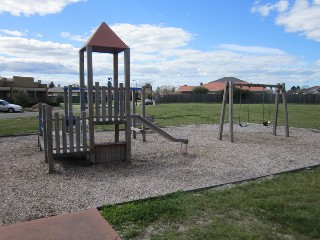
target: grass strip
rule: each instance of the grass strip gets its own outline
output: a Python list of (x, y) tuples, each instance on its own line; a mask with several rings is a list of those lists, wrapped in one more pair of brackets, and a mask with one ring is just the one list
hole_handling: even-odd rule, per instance
[(194, 192), (179, 192), (162, 197), (146, 200), (142, 200), (120, 205), (109, 205), (102, 208), (101, 212), (105, 219), (121, 234), (124, 239), (320, 239), (320, 167), (310, 170), (304, 170), (292, 173), (281, 174), (271, 179), (258, 180), (219, 189), (211, 189)]

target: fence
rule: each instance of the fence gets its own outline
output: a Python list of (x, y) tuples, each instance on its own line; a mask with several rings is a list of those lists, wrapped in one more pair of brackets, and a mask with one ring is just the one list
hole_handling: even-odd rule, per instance
[[(160, 104), (163, 103), (222, 103), (222, 94), (172, 94), (170, 95), (159, 96), (156, 100), (156, 103)], [(313, 94), (310, 93), (306, 94), (287, 94), (287, 103), (304, 104), (320, 104), (320, 94)], [(250, 92), (250, 103), (256, 104), (263, 103), (274, 103), (275, 99), (275, 94), (264, 92), (266, 93), (258, 92)], [(249, 100), (249, 96), (242, 96), (241, 101), (246, 104)], [(240, 97), (235, 95), (234, 100), (235, 105), (240, 102)], [(282, 98), (280, 98), (280, 103), (282, 102)]]

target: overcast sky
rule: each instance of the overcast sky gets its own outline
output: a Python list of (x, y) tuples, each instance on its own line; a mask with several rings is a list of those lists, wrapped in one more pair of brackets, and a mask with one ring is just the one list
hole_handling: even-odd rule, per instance
[[(320, 85), (320, 0), (193, 0), (120, 0), (114, 1), (102, 0), (0, 0), (0, 76), (10, 77), (14, 75), (23, 76), (31, 76), (46, 83), (52, 81), (56, 84), (66, 85), (78, 82), (78, 50), (104, 20), (131, 49), (131, 73), (132, 85), (150, 82), (156, 87), (164, 85), (177, 86), (186, 84), (197, 85), (228, 76), (236, 77), (249, 82), (274, 84), (280, 82), (285, 82), (289, 88), (293, 85)], [(107, 54), (93, 54), (94, 80), (106, 85), (107, 78), (112, 76), (112, 56)], [(120, 82), (123, 81), (121, 74), (123, 69), (120, 65)]]

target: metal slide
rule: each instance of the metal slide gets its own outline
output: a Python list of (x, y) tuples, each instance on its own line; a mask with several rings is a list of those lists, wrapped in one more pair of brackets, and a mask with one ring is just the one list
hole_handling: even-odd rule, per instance
[(136, 114), (130, 116), (137, 119), (143, 123), (148, 126), (155, 131), (165, 138), (173, 142), (180, 142), (186, 144), (188, 144), (188, 139), (178, 139), (172, 136), (161, 129), (146, 119), (139, 115), (134, 115)]

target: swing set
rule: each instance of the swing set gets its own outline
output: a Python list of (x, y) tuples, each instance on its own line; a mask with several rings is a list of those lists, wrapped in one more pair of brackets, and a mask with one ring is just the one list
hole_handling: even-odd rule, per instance
[[(247, 114), (247, 122), (243, 122), (241, 121), (242, 107), (242, 91), (241, 92), (240, 90), (239, 99), (239, 110), (238, 121), (238, 125), (241, 127), (248, 127), (250, 122), (250, 105), (251, 101), (250, 94), (250, 86), (247, 88), (249, 88), (247, 104), (248, 111)], [(270, 116), (271, 110), (269, 105), (268, 118), (269, 120), (266, 120), (265, 117), (265, 91), (266, 87), (263, 87), (262, 103), (263, 107), (262, 114), (262, 122), (263, 126), (268, 126), (270, 125)], [(242, 90), (242, 86), (240, 86), (240, 89)], [(269, 97), (269, 103), (271, 102)], [(269, 88), (272, 89), (272, 87)]]
[[(231, 81), (225, 83), (224, 92), (222, 105), (221, 110), (218, 140), (222, 140), (223, 130), (227, 100), (229, 96), (229, 122), (230, 142), (234, 142), (234, 133), (233, 129), (234, 121), (234, 103), (233, 98), (234, 88), (238, 86), (241, 90), (244, 87), (248, 87), (249, 91), (247, 101), (248, 108), (247, 117), (247, 122), (241, 122), (242, 104), (242, 91), (240, 91), (239, 102), (239, 108), (238, 125), (241, 127), (248, 127), (250, 120), (250, 104), (251, 100), (250, 93), (251, 87), (262, 87), (263, 89), (262, 106), (263, 110), (262, 119), (262, 126), (270, 126), (270, 116), (271, 110), (269, 105), (269, 111), (268, 120), (266, 120), (265, 111), (265, 89), (270, 87), (270, 89), (274, 88), (276, 93), (275, 98), (274, 120), (273, 125), (273, 135), (276, 135), (277, 127), (278, 123), (279, 101), (279, 96), (281, 93), (282, 97), (284, 110), (285, 128), (285, 136), (289, 138), (289, 131), (288, 116), (286, 94), (285, 87), (285, 83), (274, 85), (257, 84), (239, 83), (235, 83)], [(269, 97), (269, 102), (271, 100)]]

